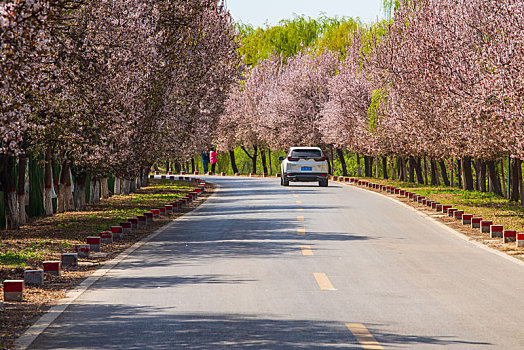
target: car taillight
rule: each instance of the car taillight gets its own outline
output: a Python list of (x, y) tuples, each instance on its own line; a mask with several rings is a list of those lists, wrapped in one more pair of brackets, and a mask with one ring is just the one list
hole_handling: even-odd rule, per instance
[(296, 158), (288, 157), (288, 159), (287, 157), (288, 161), (297, 161), (300, 159)]
[(322, 158), (315, 158), (315, 161), (324, 161), (327, 159), (324, 157), (320, 157)]

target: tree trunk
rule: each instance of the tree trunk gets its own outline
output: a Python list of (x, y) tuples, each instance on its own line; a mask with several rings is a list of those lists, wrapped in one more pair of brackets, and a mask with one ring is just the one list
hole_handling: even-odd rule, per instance
[(509, 199), (509, 198), (506, 186), (506, 180), (505, 175), (504, 162), (502, 158), (500, 161), (501, 173), (502, 187), (503, 197)]
[(468, 190), (470, 191), (474, 189), (473, 184), (473, 179), (471, 165), (471, 157), (463, 157), (462, 160), (462, 164), (463, 184), (463, 188), (464, 190)]
[(176, 161), (175, 164), (175, 173), (178, 174), (180, 173), (182, 167), (181, 166), (180, 162), (178, 161)]
[(170, 162), (168, 161), (166, 161), (166, 173), (170, 171)]
[(427, 158), (425, 157), (423, 158), (424, 164), (424, 184), (427, 185), (428, 185), (428, 173)]
[(273, 174), (272, 165), (271, 149), (268, 148), (268, 152), (269, 168), (269, 174), (271, 175)]
[(520, 194), (521, 204), (523, 204), (524, 206), (524, 183), (522, 171), (522, 166), (518, 169), (519, 171), (519, 179), (520, 185), (519, 183), (520, 189)]
[(495, 161), (490, 161), (486, 162), (488, 170), (489, 182), (489, 191), (498, 195), (503, 196), (503, 193), (502, 193), (500, 180), (498, 174), (498, 170)]
[(128, 179), (124, 178), (123, 178), (122, 182), (123, 182), (122, 190), (122, 194), (125, 195), (129, 195), (130, 193), (130, 181)]
[(258, 148), (257, 146), (253, 146), (254, 151), (252, 159), (252, 173), (256, 174), (257, 166), (257, 158)]
[(121, 193), (121, 178), (119, 176), (115, 176), (114, 189), (114, 195), (120, 195)]
[(444, 161), (442, 159), (437, 162), (439, 163), (441, 170), (442, 178), (445, 185), (446, 186), (450, 186), (450, 182), (448, 178), (446, 165)]
[(132, 178), (130, 181), (130, 193), (135, 193), (136, 191), (136, 178)]
[(394, 155), (391, 155), (390, 160), (391, 175), (391, 179), (394, 180), (395, 180), (395, 159)]
[(479, 190), (482, 192), (487, 192), (486, 181), (486, 162), (483, 160), (481, 159), (477, 160), (477, 161), (479, 165)]
[(103, 177), (100, 181), (101, 191), (101, 197), (104, 199), (106, 199), (110, 197), (109, 192), (108, 179), (107, 177)]
[(362, 177), (362, 174), (360, 160), (360, 156), (357, 152), (356, 157), (357, 161), (357, 165), (358, 177)]
[(260, 156), (262, 161), (263, 169), (263, 174), (268, 174), (267, 162), (265, 150), (262, 147), (260, 150)]
[(44, 204), (45, 216), (53, 216), (53, 205), (52, 201), (53, 187), (52, 161), (52, 152), (51, 148), (48, 148), (45, 154), (44, 177)]
[(387, 156), (384, 156), (382, 159), (383, 176), (384, 179), (388, 179), (388, 175), (387, 162)]
[(17, 199), (16, 183), (17, 179), (15, 177), (15, 164), (16, 160), (15, 157), (6, 155), (0, 155), (0, 161), (4, 164), (1, 164), (0, 181), (3, 187), (4, 195), (5, 214), (6, 222), (6, 229), (17, 229), (20, 227), (18, 202)]
[(192, 169), (191, 173), (194, 173), (196, 171), (195, 166), (195, 162), (193, 156), (191, 159), (191, 169)]
[(409, 181), (410, 183), (414, 183), (415, 181), (415, 172), (414, 163), (414, 159), (413, 157), (409, 157)]
[(75, 185), (74, 198), (75, 208), (77, 211), (81, 211), (85, 210), (86, 206), (86, 185), (85, 185), (87, 177), (85, 173), (81, 173), (77, 176), (74, 177)]
[(139, 189), (142, 187), (142, 181), (143, 177), (142, 175), (142, 171), (140, 171), (139, 175), (136, 179), (136, 188)]
[(343, 150), (339, 148), (336, 148), (336, 152), (340, 161), (342, 168), (342, 176), (346, 177), (348, 176), (347, 167), (345, 159)]
[(62, 164), (60, 173), (59, 178), (58, 188), (57, 201), (57, 212), (61, 213), (66, 211), (68, 206), (66, 203), (67, 199), (66, 191), (72, 187), (67, 188), (67, 184), (70, 173), (70, 162), (65, 158)]
[(238, 172), (238, 170), (235, 158), (234, 150), (230, 150), (229, 153), (231, 165), (233, 173), (233, 174), (237, 174)]
[(514, 201), (517, 202), (520, 200), (520, 173), (519, 169), (521, 169), (521, 160), (517, 158), (515, 158), (512, 163), (511, 172), (512, 173), (511, 180), (512, 184), (511, 186), (512, 190), (511, 192), (510, 201)]
[(461, 188), (462, 186), (462, 163), (460, 159), (457, 159), (457, 173), (458, 187)]
[(424, 184), (423, 173), (422, 174), (421, 158), (418, 158), (418, 157), (414, 159), (414, 166), (417, 178), (419, 184)]
[(18, 220), (20, 226), (27, 224), (27, 215), (25, 207), (26, 199), (25, 201), (26, 196), (25, 191), (26, 178), (27, 166), (27, 158), (24, 154), (19, 156), (18, 167), (18, 176), (17, 191), (18, 213)]
[(452, 187), (454, 187), (454, 171), (455, 161), (453, 157), (451, 160), (451, 172), (450, 177), (451, 175), (451, 180), (450, 182)]
[(436, 169), (436, 163), (434, 159), (432, 157), (430, 160), (431, 178), (431, 186), (437, 186), (438, 184), (437, 174)]

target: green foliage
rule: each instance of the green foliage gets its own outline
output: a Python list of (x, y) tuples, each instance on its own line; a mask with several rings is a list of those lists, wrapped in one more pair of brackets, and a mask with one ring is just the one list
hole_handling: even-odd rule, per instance
[(374, 90), (372, 94), (372, 98), (370, 106), (368, 109), (368, 121), (370, 130), (374, 135), (377, 130), (379, 117), (380, 117), (379, 113), (379, 109), (381, 104), (386, 98), (385, 93), (380, 89)]
[(326, 49), (339, 54), (342, 61), (345, 58), (347, 53), (347, 48), (351, 45), (353, 33), (363, 26), (358, 19), (346, 18), (338, 19), (329, 19), (329, 25), (327, 25), (322, 36), (318, 40), (317, 45), (319, 49)]
[(40, 259), (44, 258), (37, 252), (33, 251), (30, 249), (25, 249), (19, 252), (9, 251), (0, 253), (0, 264), (15, 267), (23, 267), (27, 266), (27, 261), (34, 259)]

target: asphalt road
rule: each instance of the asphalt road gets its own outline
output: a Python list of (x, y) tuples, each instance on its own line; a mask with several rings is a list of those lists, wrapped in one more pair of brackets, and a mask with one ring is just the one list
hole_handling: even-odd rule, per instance
[(439, 349), (524, 349), (524, 270), (523, 266), (472, 244), (407, 208), (376, 193), (340, 184), (331, 184), (327, 189), (310, 184), (293, 184), (288, 188), (280, 187), (278, 179), (216, 177), (211, 180), (220, 185), (219, 191), (198, 210), (173, 223), (171, 227), (128, 257), (97, 282), (61, 315), (31, 346), (36, 349), (146, 349)]

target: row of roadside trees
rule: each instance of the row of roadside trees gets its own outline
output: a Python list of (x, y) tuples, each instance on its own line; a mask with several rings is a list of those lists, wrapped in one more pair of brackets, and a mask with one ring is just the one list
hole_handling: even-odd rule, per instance
[[(38, 190), (42, 193), (33, 199), (41, 202), (42, 211), (33, 214), (53, 215), (53, 191), (57, 192), (57, 211), (82, 210), (86, 203), (86, 180), (91, 179), (91, 201), (108, 195), (107, 177), (116, 176), (114, 193), (127, 193), (144, 182), (152, 164), (163, 159), (187, 159), (205, 147), (221, 112), (228, 88), (239, 76), (238, 40), (230, 14), (221, 1), (208, 0), (158, 1), (94, 0), (86, 1), (56, 0), (8, 0), (0, 3), (0, 146), (0, 191), (3, 195), (8, 228), (16, 228), (27, 221), (26, 194)], [(27, 164), (33, 169), (43, 168), (43, 176), (39, 178), (27, 173)], [(27, 177), (32, 178), (28, 189)]]
[[(256, 154), (257, 150), (280, 150), (297, 145), (317, 145), (326, 149), (335, 148), (343, 163), (345, 150), (365, 156), (365, 176), (373, 175), (373, 159), (381, 162), (381, 174), (386, 177), (423, 182), (428, 173), (433, 184), (450, 184), (450, 175), (458, 179), (465, 190), (475, 189), (502, 194), (502, 160), (509, 161), (510, 199), (523, 201), (522, 164), (524, 157), (524, 70), (524, 3), (514, 0), (477, 0), (407, 1), (385, 1), (393, 11), (392, 18), (369, 26), (350, 19), (310, 21), (300, 18), (274, 28), (256, 29), (245, 27), (244, 53), (247, 70), (242, 79), (229, 94), (225, 111), (220, 121), (217, 141), (225, 151), (240, 146)], [(295, 40), (281, 40), (288, 45), (278, 45), (281, 38), (286, 39), (286, 32), (295, 32)]]

